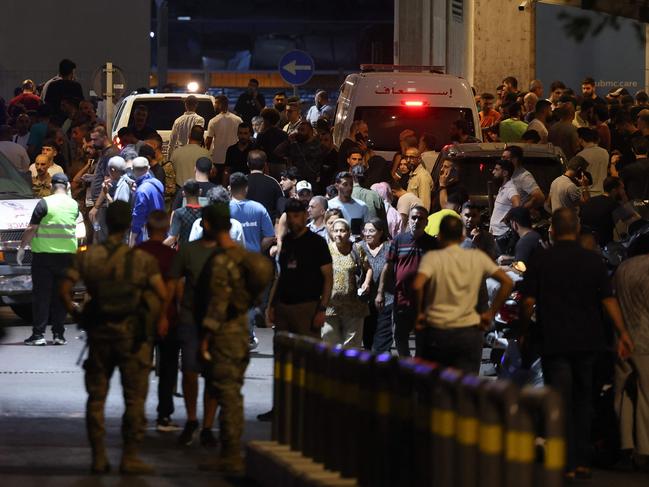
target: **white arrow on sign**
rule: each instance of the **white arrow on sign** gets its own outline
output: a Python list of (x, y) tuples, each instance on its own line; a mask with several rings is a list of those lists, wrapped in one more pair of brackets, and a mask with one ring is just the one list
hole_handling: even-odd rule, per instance
[(291, 75), (295, 75), (297, 71), (311, 71), (312, 69), (311, 65), (298, 65), (295, 60), (293, 60), (282, 67), (285, 71), (289, 72)]

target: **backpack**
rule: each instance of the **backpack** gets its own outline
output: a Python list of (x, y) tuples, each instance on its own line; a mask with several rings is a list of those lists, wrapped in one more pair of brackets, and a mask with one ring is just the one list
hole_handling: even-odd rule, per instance
[[(245, 294), (237, 296), (239, 299), (230, 304), (228, 308), (228, 319), (232, 319), (237, 315), (251, 308), (259, 299), (272, 280), (275, 271), (269, 259), (258, 253), (245, 251), (243, 260), (233, 262), (239, 266), (245, 283)], [(205, 318), (212, 295), (211, 288), (211, 282), (214, 258), (218, 255), (227, 251), (221, 248), (216, 248), (209, 256), (197, 280), (194, 299), (194, 316), (195, 322), (199, 327)]]
[[(109, 322), (119, 322), (139, 314), (142, 294), (141, 288), (132, 282), (133, 268), (133, 252), (128, 246), (121, 244), (114, 248), (104, 245), (108, 252), (106, 267), (108, 271), (108, 276), (98, 282), (91, 300), (84, 309), (84, 318), (79, 325), (86, 330), (98, 324)], [(124, 279), (116, 279), (116, 273), (117, 265), (123, 257), (125, 261)]]
[(176, 172), (174, 167), (171, 161), (167, 161), (161, 164), (165, 174), (164, 183), (164, 197), (165, 201), (171, 201), (174, 197), (176, 193), (177, 189), (176, 180)]

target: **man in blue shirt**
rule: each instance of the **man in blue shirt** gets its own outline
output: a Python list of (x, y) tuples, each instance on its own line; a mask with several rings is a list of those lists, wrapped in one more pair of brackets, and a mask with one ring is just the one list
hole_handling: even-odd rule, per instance
[[(247, 199), (248, 183), (248, 177), (240, 172), (235, 172), (230, 177), (230, 191), (231, 195), (230, 206), (230, 214), (231, 218), (240, 222), (243, 228), (246, 250), (253, 252), (266, 252), (276, 241), (274, 227), (268, 212), (264, 206), (257, 202)], [(250, 351), (258, 347), (258, 341), (254, 332), (255, 322), (263, 322), (264, 310), (259, 307), (254, 307), (248, 312), (250, 339)], [(266, 292), (264, 300), (268, 297)]]
[(275, 237), (274, 228), (268, 212), (263, 205), (255, 201), (247, 200), (248, 178), (243, 173), (237, 172), (230, 175), (230, 188), (231, 196), (230, 207), (231, 217), (240, 222), (243, 228), (247, 250), (254, 252), (260, 252), (265, 251), (275, 243)]
[(144, 157), (137, 157), (132, 161), (133, 169), (133, 173), (137, 189), (136, 189), (133, 200), (132, 226), (128, 245), (132, 246), (146, 240), (145, 227), (149, 214), (155, 210), (159, 210), (164, 211), (164, 188), (161, 182), (150, 173), (148, 160)]

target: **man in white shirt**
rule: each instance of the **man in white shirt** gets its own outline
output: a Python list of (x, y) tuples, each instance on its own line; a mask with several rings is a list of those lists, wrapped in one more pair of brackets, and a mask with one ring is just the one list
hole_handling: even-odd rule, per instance
[(24, 147), (12, 141), (12, 130), (10, 126), (6, 125), (2, 125), (0, 128), (0, 152), (9, 160), (16, 170), (24, 174), (28, 170), (30, 163), (29, 157)]
[(490, 232), (495, 238), (499, 253), (507, 253), (510, 239), (508, 236), (509, 226), (503, 221), (511, 209), (520, 205), (521, 200), (516, 187), (511, 179), (514, 169), (513, 164), (507, 160), (501, 160), (496, 163), (492, 172), (494, 182), (500, 185), (495, 201), (490, 222)]
[(189, 95), (185, 100), (185, 113), (175, 120), (171, 132), (169, 146), (169, 157), (177, 147), (183, 146), (188, 143), (191, 130), (195, 125), (199, 125), (205, 128), (205, 122), (204, 118), (196, 113), (196, 109), (198, 105), (198, 99), (193, 95)]
[[(416, 294), (417, 318), (415, 327), (417, 357), (438, 363), (442, 366), (457, 368), (467, 373), (478, 374), (482, 355), (483, 332), (490, 327), (495, 314), (513, 288), (512, 280), (483, 251), (476, 249), (462, 249), (459, 244), (464, 240), (462, 220), (452, 216), (445, 216), (440, 223), (439, 241), (442, 249), (428, 252), (422, 258), (412, 286)], [(492, 277), (501, 284), (489, 309), (480, 314), (476, 309), (480, 289), (486, 277)]]
[[(58, 173), (64, 173), (62, 167), (55, 163), (54, 160), (58, 153), (58, 147), (53, 139), (46, 139), (43, 143), (41, 151), (41, 154), (46, 156), (48, 159), (48, 168), (47, 170), (49, 175), (52, 176)], [(38, 173), (37, 173), (35, 165), (33, 163), (28, 167), (32, 177), (36, 177)]]
[(336, 176), (335, 184), (338, 191), (338, 196), (328, 201), (328, 209), (337, 208), (341, 210), (345, 219), (349, 222), (352, 235), (352, 240), (357, 241), (362, 238), (362, 230), (365, 223), (369, 218), (369, 211), (367, 205), (362, 201), (352, 197), (353, 185), (353, 176), (348, 172), (339, 172)]
[(325, 197), (318, 195), (312, 197), (308, 206), (308, 213), (310, 221), (306, 226), (309, 230), (327, 240), (328, 236), (326, 225), (324, 221), (324, 217), (328, 207), (328, 203)]
[(315, 100), (315, 105), (312, 106), (307, 113), (306, 118), (309, 123), (314, 127), (319, 118), (325, 118), (331, 122), (333, 122), (334, 114), (334, 108), (329, 103), (328, 92), (321, 90), (316, 93)]
[(598, 196), (604, 193), (603, 186), (604, 179), (608, 176), (608, 172), (609, 154), (607, 150), (599, 146), (599, 137), (596, 130), (586, 127), (580, 127), (577, 131), (580, 145), (584, 148), (576, 155), (583, 157), (588, 163), (588, 170), (592, 177), (592, 184), (589, 189), (590, 196)]
[(212, 162), (216, 165), (222, 167), (225, 162), (227, 149), (238, 141), (237, 133), (239, 125), (243, 122), (241, 118), (228, 110), (229, 103), (227, 96), (221, 95), (216, 97), (215, 108), (218, 114), (210, 120), (207, 130), (206, 142), (205, 142), (207, 150), (212, 152)]

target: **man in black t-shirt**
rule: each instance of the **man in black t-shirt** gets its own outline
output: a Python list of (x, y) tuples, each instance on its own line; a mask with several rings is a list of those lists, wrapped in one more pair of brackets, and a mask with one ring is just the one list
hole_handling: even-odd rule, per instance
[(244, 122), (249, 123), (253, 117), (259, 115), (265, 104), (264, 96), (258, 91), (259, 83), (257, 79), (250, 79), (246, 91), (240, 95), (233, 111), (240, 116)]
[(603, 186), (604, 194), (593, 197), (581, 206), (580, 213), (581, 223), (584, 228), (594, 234), (597, 241), (600, 246), (604, 246), (613, 241), (615, 225), (619, 220), (628, 226), (641, 217), (630, 206), (623, 203), (627, 201), (624, 184), (620, 178), (614, 177), (607, 177), (604, 181)]
[(606, 349), (606, 328), (604, 317), (606, 311), (619, 335), (617, 350), (622, 360), (632, 352), (633, 344), (624, 325), (617, 299), (613, 294), (607, 270), (599, 255), (580, 246), (577, 240), (580, 229), (578, 216), (570, 208), (561, 208), (553, 213), (551, 230), (554, 244), (550, 249), (538, 252), (532, 257), (525, 273), (521, 291), (523, 296), (522, 317), (524, 325), (529, 323), (532, 313), (536, 312), (536, 322), (531, 329), (536, 332), (545, 383), (558, 391), (565, 405), (567, 436), (567, 474), (573, 478), (578, 472), (589, 473), (588, 457), (590, 433), (593, 372), (596, 356)]
[(291, 199), (286, 206), (286, 221), (289, 232), (284, 238), (279, 256), (279, 277), (271, 293), (268, 310), (268, 320), (276, 325), (278, 330), (319, 338), (320, 330), (324, 323), (326, 309), (330, 298), (333, 281), (332, 259), (325, 240), (307, 228), (307, 211), (304, 203), (296, 199)]
[(277, 180), (270, 176), (266, 175), (263, 171), (267, 161), (266, 154), (260, 150), (251, 150), (248, 155), (248, 166), (250, 170), (248, 177), (248, 186), (247, 199), (255, 201), (263, 205), (266, 209), (274, 222), (279, 215), (277, 213), (277, 204), (279, 199), (283, 196), (283, 192)]
[(244, 123), (239, 124), (237, 132), (238, 142), (228, 147), (225, 158), (226, 173), (224, 178), (227, 182), (229, 179), (229, 175), (238, 172), (245, 174), (249, 174), (250, 171), (247, 164), (248, 154), (253, 147), (252, 140), (252, 129), (251, 125), (244, 122)]

